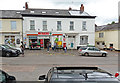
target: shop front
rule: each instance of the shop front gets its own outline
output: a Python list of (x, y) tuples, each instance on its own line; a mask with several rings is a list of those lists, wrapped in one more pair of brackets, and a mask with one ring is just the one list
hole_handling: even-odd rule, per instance
[(21, 33), (16, 34), (12, 33), (9, 34), (3, 34), (2, 37), (4, 38), (3, 41), (4, 44), (8, 44), (12, 46), (19, 47), (20, 47), (21, 42), (22, 40), (21, 41), (22, 37), (20, 34)]
[(46, 45), (49, 40), (50, 42), (50, 37), (49, 32), (40, 32), (36, 33), (32, 34), (33, 33), (29, 34), (31, 33), (27, 34), (27, 36), (29, 43), (29, 49), (42, 49), (46, 48)]
[(52, 33), (52, 45), (53, 47), (55, 42), (57, 46), (57, 48), (63, 48), (63, 42), (64, 44), (63, 39), (63, 34), (61, 33)]

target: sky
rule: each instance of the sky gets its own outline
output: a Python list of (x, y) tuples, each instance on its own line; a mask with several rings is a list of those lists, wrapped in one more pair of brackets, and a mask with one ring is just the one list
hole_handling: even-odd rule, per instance
[(98, 26), (103, 25), (105, 25), (112, 22), (113, 21), (118, 22), (118, 3), (120, 0), (0, 0), (0, 10), (24, 10), (23, 6), (25, 5), (25, 2), (29, 2), (28, 3), (29, 8), (38, 8), (53, 9), (68, 9), (70, 6), (72, 9), (76, 9), (79, 10), (82, 3), (84, 6), (84, 11), (91, 15), (92, 16), (97, 16), (95, 20), (95, 22)]

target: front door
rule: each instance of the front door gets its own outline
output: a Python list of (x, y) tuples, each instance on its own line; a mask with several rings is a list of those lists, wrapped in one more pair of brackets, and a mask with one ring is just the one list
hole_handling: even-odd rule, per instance
[(49, 39), (44, 39), (44, 48), (47, 48), (47, 42), (51, 40)]

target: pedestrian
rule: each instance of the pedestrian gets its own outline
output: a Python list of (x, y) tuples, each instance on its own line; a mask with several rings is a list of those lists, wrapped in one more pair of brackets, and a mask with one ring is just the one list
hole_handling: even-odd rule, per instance
[(54, 42), (54, 49), (56, 52), (56, 42)]
[(65, 54), (67, 51), (67, 47), (65, 45), (64, 50)]
[(25, 48), (23, 42), (21, 42), (21, 46), (20, 47), (22, 51), (22, 55), (24, 58), (24, 50)]
[(50, 45), (49, 47), (50, 43), (48, 40), (47, 45), (47, 52), (49, 52), (49, 49)]

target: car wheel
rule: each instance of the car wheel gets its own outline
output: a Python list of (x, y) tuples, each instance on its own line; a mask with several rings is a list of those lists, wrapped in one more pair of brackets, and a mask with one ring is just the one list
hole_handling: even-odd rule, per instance
[(7, 52), (6, 55), (6, 57), (10, 57), (11, 53)]
[(102, 56), (105, 57), (108, 55), (105, 53), (103, 53)]
[(89, 54), (88, 53), (84, 53), (85, 56), (89, 56)]

